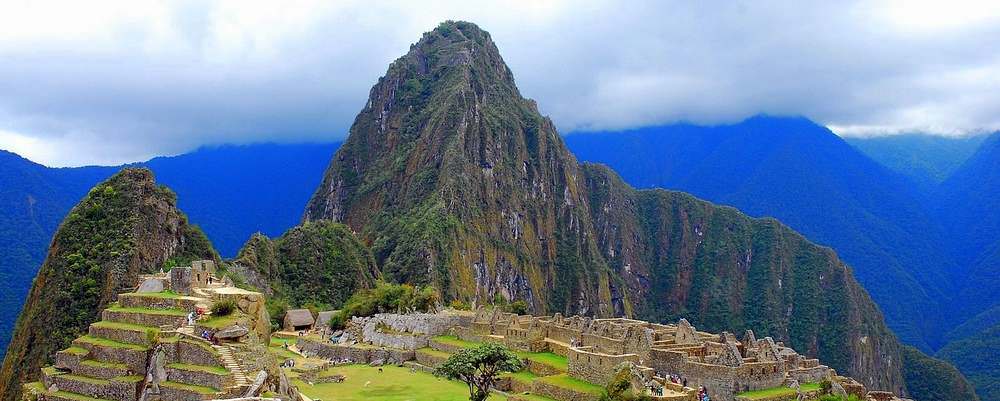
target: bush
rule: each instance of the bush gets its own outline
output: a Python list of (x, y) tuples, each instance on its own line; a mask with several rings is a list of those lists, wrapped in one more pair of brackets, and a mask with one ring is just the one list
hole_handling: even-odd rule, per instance
[(626, 367), (622, 367), (609, 382), (599, 400), (602, 401), (650, 401), (651, 397), (644, 395), (637, 395), (632, 392), (631, 387), (631, 370)]
[(455, 299), (450, 302), (450, 307), (457, 310), (470, 310), (471, 306), (467, 303), (458, 299)]
[(334, 330), (340, 330), (346, 327), (347, 318), (342, 311), (338, 311), (331, 315), (329, 322), (329, 327)]
[(271, 298), (266, 301), (266, 308), (270, 318), (271, 328), (272, 331), (279, 331), (283, 324), (283, 319), (288, 309), (288, 303), (282, 300)]
[(439, 298), (436, 290), (431, 287), (424, 287), (419, 290), (408, 284), (392, 284), (379, 281), (374, 289), (363, 290), (351, 296), (341, 310), (345, 319), (354, 316), (362, 317), (371, 316), (377, 313), (403, 313), (411, 311), (430, 312), (434, 310)]
[(509, 304), (504, 308), (506, 312), (515, 314), (520, 315), (524, 315), (528, 314), (528, 307), (527, 303), (523, 300), (518, 300)]
[(212, 315), (216, 317), (221, 316), (227, 316), (233, 313), (236, 309), (236, 303), (232, 300), (222, 300), (216, 302), (212, 304), (211, 309)]

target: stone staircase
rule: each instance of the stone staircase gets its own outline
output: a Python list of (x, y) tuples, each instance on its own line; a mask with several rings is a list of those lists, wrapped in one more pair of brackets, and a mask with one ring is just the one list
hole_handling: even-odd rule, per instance
[(236, 360), (230, 347), (222, 345), (213, 345), (212, 347), (217, 351), (221, 358), (224, 366), (227, 369), (231, 372), (233, 379), (233, 384), (227, 390), (227, 392), (233, 395), (238, 395), (239, 392), (248, 388), (251, 384), (251, 382), (246, 375), (242, 368)]

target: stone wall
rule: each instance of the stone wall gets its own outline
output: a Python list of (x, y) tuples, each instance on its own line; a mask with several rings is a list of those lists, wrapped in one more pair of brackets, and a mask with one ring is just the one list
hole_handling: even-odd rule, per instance
[(102, 313), (102, 320), (107, 321), (122, 322), (155, 327), (165, 326), (176, 327), (183, 326), (186, 321), (186, 316), (176, 316), (164, 314), (141, 313), (122, 311), (117, 311), (109, 309), (105, 309)]
[(220, 358), (215, 351), (209, 344), (193, 339), (182, 338), (177, 341), (172, 343), (168, 343), (164, 348), (167, 360), (173, 362), (197, 365), (214, 366), (221, 366)]
[(87, 329), (90, 336), (110, 339), (115, 341), (132, 344), (151, 345), (157, 333), (156, 331), (144, 330), (134, 330), (118, 328), (104, 327), (97, 325), (92, 325)]
[(97, 345), (87, 342), (78, 340), (74, 340), (73, 345), (86, 349), (90, 352), (86, 358), (103, 361), (112, 361), (125, 364), (134, 372), (145, 372), (148, 355), (147, 351), (128, 348), (120, 348)]
[(303, 337), (300, 337), (297, 342), (297, 347), (305, 353), (334, 361), (347, 361), (364, 364), (379, 361), (389, 364), (395, 364), (416, 359), (414, 351), (408, 350), (377, 348), (361, 345), (348, 345), (327, 343)]
[(217, 389), (223, 389), (232, 383), (232, 379), (231, 374), (222, 375), (201, 371), (181, 369), (167, 365), (166, 369), (170, 381), (189, 384), (211, 387)]
[(598, 395), (592, 394), (550, 384), (542, 380), (535, 380), (532, 384), (532, 393), (533, 393), (557, 400), (564, 401), (598, 401), (600, 397)]
[(625, 362), (638, 363), (638, 356), (634, 354), (614, 355), (601, 353), (590, 347), (570, 348), (568, 359), (568, 376), (599, 385), (604, 386), (612, 379), (617, 372), (620, 365)]
[(167, 298), (156, 296), (148, 296), (140, 294), (119, 294), (118, 301), (121, 306), (127, 308), (171, 309), (178, 309), (186, 311), (193, 311), (200, 298), (189, 297)]

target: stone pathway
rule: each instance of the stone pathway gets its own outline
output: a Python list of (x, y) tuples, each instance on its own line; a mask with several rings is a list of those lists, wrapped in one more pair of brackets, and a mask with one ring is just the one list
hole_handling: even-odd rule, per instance
[(246, 388), (250, 385), (250, 381), (243, 371), (241, 367), (234, 358), (232, 351), (228, 346), (220, 345), (211, 345), (219, 354), (225, 367), (232, 373), (234, 381), (232, 388), (238, 388), (242, 389)]

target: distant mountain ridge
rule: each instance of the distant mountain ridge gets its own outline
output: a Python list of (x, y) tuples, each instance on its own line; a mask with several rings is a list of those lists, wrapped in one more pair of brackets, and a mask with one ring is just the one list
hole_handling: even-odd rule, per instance
[(922, 134), (914, 133), (869, 137), (844, 137), (846, 141), (873, 159), (889, 168), (910, 178), (918, 184), (928, 188), (935, 187), (947, 179), (957, 170), (974, 154), (988, 136), (983, 134), (954, 137), (931, 134)]

